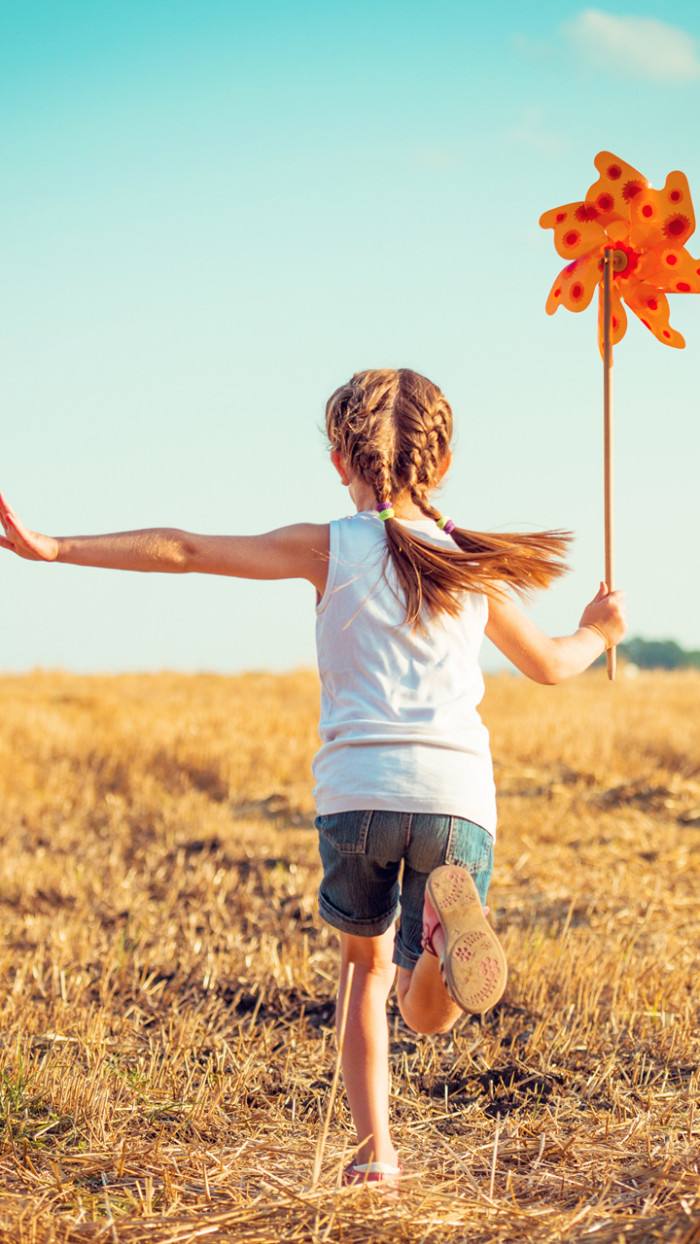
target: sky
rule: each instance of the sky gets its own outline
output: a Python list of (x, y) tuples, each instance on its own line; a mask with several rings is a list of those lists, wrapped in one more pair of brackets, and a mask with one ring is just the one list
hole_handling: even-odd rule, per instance
[[(463, 526), (486, 530), (573, 529), (572, 572), (527, 606), (535, 620), (554, 635), (572, 632), (602, 576), (601, 366), (595, 340), (595, 313), (544, 315), (544, 301), (561, 262), (537, 220), (544, 209), (581, 198), (596, 176), (592, 158), (607, 148), (638, 167), (656, 185), (680, 167), (700, 195), (700, 10), (687, 0), (668, 8), (638, 0), (600, 9), (562, 2), (473, 4), (450, 0), (248, 4), (222, 0), (0, 1), (0, 147), (4, 243), (0, 324), (1, 490), (29, 527), (59, 536), (165, 526), (210, 533), (254, 533), (297, 521), (324, 522), (354, 509), (328, 461), (322, 429), (325, 400), (356, 369), (411, 366), (441, 385), (455, 414), (454, 464), (438, 501)], [(0, 549), (0, 669), (17, 672), (38, 667), (80, 671), (285, 669), (314, 665), (314, 591), (306, 582), (262, 583), (196, 575), (148, 575), (25, 562)], [(687, 336), (686, 351), (664, 349), (634, 320), (614, 355), (616, 583), (627, 591), (631, 633), (700, 647), (697, 494), (700, 297), (672, 298), (672, 324)], [(504, 664), (488, 642), (483, 653), (486, 669)]]

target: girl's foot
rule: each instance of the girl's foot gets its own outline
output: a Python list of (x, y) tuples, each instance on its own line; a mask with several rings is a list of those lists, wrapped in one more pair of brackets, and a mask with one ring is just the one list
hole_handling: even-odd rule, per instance
[(374, 1162), (362, 1163), (355, 1161), (344, 1168), (342, 1181), (344, 1185), (353, 1185), (379, 1182), (384, 1183), (395, 1184), (403, 1171), (400, 1166), (384, 1162)]
[(476, 886), (468, 870), (455, 865), (444, 865), (434, 869), (427, 879), (424, 903), (423, 948), (438, 957), (445, 987), (455, 1002), (467, 1013), (483, 1013), (495, 1005), (503, 994), (507, 980), (507, 964), (504, 952), (495, 934), (487, 922)]

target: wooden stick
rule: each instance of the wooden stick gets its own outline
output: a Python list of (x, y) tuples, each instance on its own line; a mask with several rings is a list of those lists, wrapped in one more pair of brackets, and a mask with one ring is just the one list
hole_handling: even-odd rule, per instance
[(354, 962), (350, 961), (347, 966), (347, 971), (342, 1009), (338, 1029), (338, 1037), (336, 1061), (324, 1123), (316, 1150), (311, 1187), (316, 1188), (320, 1176), (330, 1122), (339, 1081), (349, 1005), (354, 973)]
[[(609, 592), (613, 591), (614, 584), (613, 545), (613, 489), (612, 426), (612, 383), (613, 351), (611, 337), (611, 281), (613, 262), (613, 250), (607, 247), (604, 252), (603, 271), (603, 306), (604, 430), (604, 514), (605, 536), (605, 577)], [(616, 651), (614, 647), (607, 650), (607, 672), (609, 680), (614, 680), (616, 672)]]

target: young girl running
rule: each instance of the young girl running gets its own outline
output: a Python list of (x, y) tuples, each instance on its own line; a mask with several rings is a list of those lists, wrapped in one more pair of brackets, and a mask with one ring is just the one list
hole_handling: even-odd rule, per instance
[(387, 1000), (398, 970), (398, 1001), (404, 1021), (418, 1033), (446, 1032), (463, 1012), (484, 1012), (497, 1002), (506, 986), (506, 958), (483, 910), (492, 870), (497, 811), (488, 734), (477, 711), (485, 687), (477, 658), (484, 632), (527, 678), (552, 685), (582, 671), (625, 634), (623, 596), (602, 583), (571, 635), (549, 638), (524, 614), (507, 593), (545, 587), (562, 572), (568, 533), (488, 534), (466, 530), (436, 509), (431, 498), (451, 463), (452, 411), (438, 387), (412, 370), (384, 370), (359, 372), (330, 397), (325, 413), (331, 460), (358, 512), (326, 524), (297, 524), (256, 536), (201, 535), (169, 527), (93, 536), (53, 537), (26, 529), (0, 494), (1, 546), (25, 558), (135, 571), (194, 572), (260, 579), (305, 578), (316, 588), (316, 639), (321, 688), (320, 748), (313, 763), (322, 872), (320, 914), (340, 935), (339, 1015), (348, 1015), (342, 1054), (344, 1082), (357, 1135), (356, 1157), (346, 1170), (346, 1181), (393, 1179), (401, 1171), (390, 1133)]

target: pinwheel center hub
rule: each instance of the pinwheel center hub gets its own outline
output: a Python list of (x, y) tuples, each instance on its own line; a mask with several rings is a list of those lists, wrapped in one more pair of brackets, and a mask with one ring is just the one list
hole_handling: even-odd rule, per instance
[[(637, 251), (623, 242), (618, 241), (614, 245), (606, 247), (606, 253), (610, 254), (610, 259), (613, 275), (620, 278), (625, 279), (629, 277), (637, 267), (640, 257)], [(602, 255), (598, 265), (602, 272), (604, 262)]]

